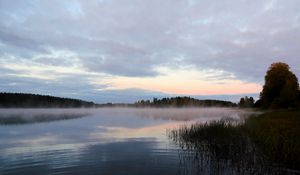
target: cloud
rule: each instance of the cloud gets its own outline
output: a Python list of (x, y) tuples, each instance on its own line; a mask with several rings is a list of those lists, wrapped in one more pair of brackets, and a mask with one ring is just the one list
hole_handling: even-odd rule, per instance
[[(203, 79), (219, 81), (234, 79), (244, 82), (262, 84), (265, 72), (270, 64), (277, 61), (283, 61), (289, 64), (298, 77), (300, 76), (299, 60), (298, 56), (300, 33), (300, 2), (295, 0), (285, 1), (270, 0), (238, 1), (233, 0), (213, 2), (207, 0), (201, 1), (188, 0), (178, 1), (169, 0), (161, 1), (126, 0), (122, 1), (112, 0), (90, 1), (79, 0), (65, 1), (29, 1), (16, 3), (8, 0), (2, 0), (0, 4), (0, 52), (1, 70), (17, 71), (12, 68), (8, 68), (5, 64), (21, 62), (21, 65), (33, 65), (45, 68), (49, 71), (33, 71), (27, 70), (26, 75), (35, 75), (27, 78), (41, 78), (40, 74), (56, 79), (67, 76), (82, 76), (85, 85), (89, 87), (96, 79), (92, 77), (98, 76), (98, 79), (110, 77), (135, 77), (140, 78), (159, 77), (165, 74), (160, 68), (165, 67), (174, 71), (191, 68), (201, 71), (211, 71), (216, 73), (198, 75)], [(12, 80), (16, 77), (11, 74), (4, 78)], [(61, 69), (69, 70), (77, 70), (77, 73), (65, 72)], [(25, 73), (17, 70), (21, 75), (14, 74), (17, 78)], [(104, 84), (105, 87), (111, 84)]]

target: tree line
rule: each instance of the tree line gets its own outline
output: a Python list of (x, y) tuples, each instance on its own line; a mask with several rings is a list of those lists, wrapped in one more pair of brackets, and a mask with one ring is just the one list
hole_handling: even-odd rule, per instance
[(189, 97), (181, 97), (177, 96), (179, 97), (162, 98), (162, 99), (155, 98), (154, 97), (152, 101), (148, 100), (141, 100), (134, 103), (134, 106), (139, 107), (210, 107), (214, 106), (221, 107), (233, 107), (238, 105), (234, 103), (229, 101), (215, 100), (201, 100)]
[(71, 108), (80, 107), (94, 107), (95, 105), (94, 103), (76, 99), (66, 98), (57, 97), (46, 95), (29, 94), (21, 93), (0, 93), (0, 107), (6, 107), (4, 108), (15, 107), (32, 107), (36, 108), (43, 107), (52, 107), (50, 108), (57, 107)]

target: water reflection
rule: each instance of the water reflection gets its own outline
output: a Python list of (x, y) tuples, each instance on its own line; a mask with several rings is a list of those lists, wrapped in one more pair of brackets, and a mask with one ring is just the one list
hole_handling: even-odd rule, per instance
[(4, 108), (0, 109), (0, 125), (24, 124), (26, 124), (43, 122), (47, 122), (59, 120), (65, 120), (84, 117), (89, 115), (88, 111), (85, 111), (73, 109), (21, 109), (11, 109), (13, 108), (6, 109), (2, 109)]
[(214, 108), (204, 109), (128, 109), (124, 108), (120, 109), (114, 109), (105, 108), (101, 109), (39, 109), (37, 110), (33, 109), (10, 111), (0, 109), (0, 116), (15, 113), (22, 114), (25, 118), (29, 116), (36, 116), (41, 113), (56, 114), (55, 118), (62, 114), (88, 114), (88, 116), (65, 120), (58, 120), (50, 122), (34, 122), (30, 124), (22, 125), (0, 125), (0, 174), (109, 174), (194, 174), (199, 170), (194, 166), (192, 159), (181, 159), (187, 156), (191, 158), (190, 152), (182, 152), (177, 146), (169, 141), (166, 132), (167, 129), (174, 128), (184, 124), (189, 124), (197, 121), (201, 122), (218, 119), (225, 116), (239, 117), (249, 112), (230, 109), (219, 109)]
[[(162, 149), (158, 148), (155, 139), (137, 140), (129, 140), (131, 139), (125, 141), (91, 145), (80, 148), (77, 152), (72, 149), (45, 151), (41, 151), (37, 153), (28, 153), (22, 155), (23, 161), (16, 162), (13, 160), (9, 160), (9, 157), (1, 156), (1, 162), (5, 169), (2, 173), (5, 174), (28, 174), (35, 173), (39, 174), (58, 173), (81, 174), (96, 174), (101, 172), (101, 174), (176, 174), (181, 171), (182, 167), (173, 166), (178, 164), (178, 158), (172, 149)], [(29, 168), (33, 166), (35, 168)]]

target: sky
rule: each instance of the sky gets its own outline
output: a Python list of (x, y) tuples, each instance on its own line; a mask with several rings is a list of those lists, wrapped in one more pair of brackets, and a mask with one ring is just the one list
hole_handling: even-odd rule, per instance
[(132, 102), (139, 99), (158, 97), (184, 95), (200, 98), (211, 98), (229, 100), (236, 100), (246, 94), (257, 97), (264, 83), (264, 76), (271, 63), (280, 61), (289, 64), (296, 76), (300, 77), (300, 60), (299, 56), (300, 40), (300, 0), (228, 0), (224, 1), (196, 0), (78, 0), (0, 0), (0, 92), (14, 92), (33, 93), (84, 99), (100, 103), (109, 102)]

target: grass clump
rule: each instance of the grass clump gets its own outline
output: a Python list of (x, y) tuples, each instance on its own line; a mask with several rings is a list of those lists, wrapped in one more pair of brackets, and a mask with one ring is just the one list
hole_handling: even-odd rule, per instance
[(244, 149), (246, 145), (247, 139), (246, 140), (242, 131), (241, 125), (236, 121), (232, 119), (222, 119), (222, 120), (203, 123), (199, 123), (193, 124), (189, 127), (185, 126), (182, 127), (177, 130), (172, 130), (170, 134), (174, 141), (181, 144), (185, 143), (185, 147), (189, 148), (193, 148), (199, 150), (205, 150), (205, 151), (209, 150), (210, 154), (220, 158), (232, 157), (233, 153), (234, 155), (241, 154)]
[(170, 131), (169, 136), (183, 148), (195, 150), (206, 154), (210, 156), (209, 159), (220, 160), (225, 160), (237, 165), (242, 163), (246, 167), (262, 164), (268, 167), (281, 167), (298, 170), (300, 169), (300, 110), (287, 110), (283, 111), (276, 111), (268, 112), (255, 116), (251, 116), (241, 123), (232, 119), (228, 119), (204, 123), (197, 123), (190, 126), (186, 126)]
[(181, 147), (181, 149), (189, 151), (195, 155), (192, 157), (201, 170), (204, 169), (200, 174), (204, 173), (211, 174), (218, 174), (221, 172), (226, 172), (230, 174), (258, 174), (259, 172), (263, 172), (260, 167), (253, 168), (256, 166), (260, 166), (260, 157), (255, 156), (253, 153), (255, 148), (247, 136), (242, 123), (233, 119), (222, 119), (222, 120), (203, 123), (197, 123), (190, 126), (182, 126), (181, 128), (173, 130), (169, 133), (170, 138)]

